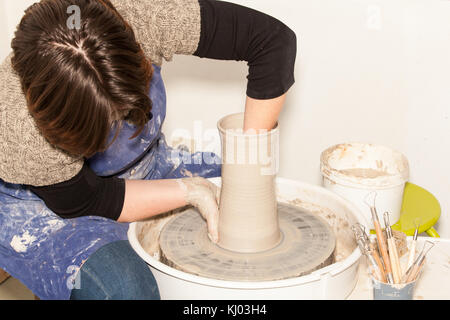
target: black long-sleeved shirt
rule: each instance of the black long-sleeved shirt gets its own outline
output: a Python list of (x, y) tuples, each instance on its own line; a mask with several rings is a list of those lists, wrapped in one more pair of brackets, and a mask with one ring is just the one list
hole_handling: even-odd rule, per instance
[[(198, 47), (194, 54), (198, 57), (225, 60), (247, 61), (249, 68), (247, 92), (248, 96), (255, 99), (269, 99), (278, 97), (287, 92), (294, 82), (294, 67), (296, 55), (296, 37), (294, 32), (278, 20), (268, 15), (246, 7), (222, 1), (208, 0), (199, 0), (201, 11), (201, 33)], [(99, 177), (85, 164), (79, 174), (66, 182), (44, 187), (30, 187), (46, 204), (50, 209), (63, 218), (72, 218), (89, 215), (101, 216), (115, 220), (119, 218), (123, 207), (125, 195), (125, 181), (115, 177)]]

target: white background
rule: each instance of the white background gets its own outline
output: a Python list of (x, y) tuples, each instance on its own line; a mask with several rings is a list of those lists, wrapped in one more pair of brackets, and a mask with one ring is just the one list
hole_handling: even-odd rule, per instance
[[(287, 103), (280, 120), (281, 134), (281, 155), (280, 176), (320, 185), (319, 161), (320, 153), (329, 146), (343, 142), (360, 141), (386, 145), (404, 153), (409, 160), (411, 170), (410, 181), (427, 189), (435, 195), (441, 203), (442, 215), (437, 227), (441, 236), (450, 237), (450, 6), (449, 0), (275, 0), (233, 0), (238, 3), (263, 11), (280, 19), (297, 32), (299, 52), (297, 58), (295, 86), (290, 90)], [(163, 70), (168, 94), (168, 112), (164, 129), (169, 141), (183, 128), (195, 136), (194, 123), (201, 120), (202, 129), (215, 131), (217, 120), (224, 115), (244, 110), (247, 67), (245, 63), (216, 61), (178, 55), (172, 63), (166, 63)], [(25, 8), (35, 1), (29, 0), (0, 0), (0, 59), (7, 55), (13, 32)]]

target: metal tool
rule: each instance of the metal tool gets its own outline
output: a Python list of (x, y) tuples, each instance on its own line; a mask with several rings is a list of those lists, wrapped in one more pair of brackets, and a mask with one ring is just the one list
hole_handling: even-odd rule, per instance
[(394, 281), (397, 284), (401, 282), (401, 269), (398, 254), (397, 248), (395, 243), (395, 239), (393, 237), (392, 231), (389, 218), (389, 213), (385, 211), (384, 216), (385, 229), (386, 231), (387, 239), (389, 251), (389, 256), (392, 268)]
[(359, 228), (359, 232), (358, 233), (364, 240), (365, 247), (368, 247), (367, 253), (374, 259), (380, 272), (381, 276), (380, 281), (387, 282), (386, 276), (383, 263), (379, 255), (374, 243), (370, 240), (366, 232), (364, 225), (358, 223), (354, 226)]
[(380, 267), (374, 256), (374, 254), (370, 241), (365, 232), (364, 227), (358, 223), (354, 225), (353, 224), (352, 228), (359, 248), (362, 254), (366, 256), (369, 262), (369, 267), (373, 276), (380, 281), (387, 282), (382, 267)]
[(414, 261), (410, 268), (409, 267), (405, 274), (403, 280), (407, 283), (416, 279), (420, 271), (424, 264), (426, 255), (429, 251), (434, 245), (435, 244), (430, 241), (426, 241), (421, 252)]
[(415, 281), (418, 277), (425, 263), (426, 259), (423, 259), (418, 268), (417, 267), (415, 271), (414, 269), (410, 277), (410, 278), (407, 279), (407, 282), (411, 281)]
[(416, 249), (417, 240), (420, 223), (416, 223), (416, 227), (415, 232), (413, 236), (409, 252), (408, 260), (406, 269), (409, 269), (413, 263), (414, 261)]
[(381, 228), (378, 216), (375, 205), (376, 196), (376, 192), (374, 190), (365, 197), (364, 202), (368, 205), (370, 209), (375, 230), (379, 248), (381, 253), (382, 258), (384, 263), (387, 281), (393, 285), (394, 281), (392, 274), (392, 269), (389, 256), (388, 254), (388, 250), (383, 232)]
[(408, 268), (403, 278), (404, 282), (407, 283), (417, 278), (418, 274), (424, 263), (425, 258), (430, 249), (434, 246), (434, 243), (430, 241), (426, 241), (423, 247), (421, 252), (414, 261), (410, 268)]
[(362, 234), (366, 243), (368, 243), (370, 250), (369, 254), (370, 253), (375, 261), (376, 261), (378, 268), (380, 271), (382, 275), (381, 281), (386, 282), (387, 282), (386, 276), (383, 263), (380, 257), (375, 243), (370, 240), (365, 230), (365, 228), (362, 224), (358, 223), (359, 226), (362, 231)]

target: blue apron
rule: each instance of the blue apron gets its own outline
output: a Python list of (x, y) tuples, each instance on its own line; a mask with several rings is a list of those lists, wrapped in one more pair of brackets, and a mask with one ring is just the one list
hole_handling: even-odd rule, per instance
[[(0, 267), (22, 282), (41, 299), (69, 299), (77, 271), (83, 263), (99, 248), (111, 242), (127, 239), (128, 224), (115, 221), (101, 217), (89, 216), (72, 219), (62, 219), (45, 206), (44, 202), (24, 186), (6, 183), (0, 179)], [(116, 140), (105, 152), (97, 154), (86, 162), (99, 176), (115, 176), (126, 179), (144, 179), (149, 180), (158, 179), (181, 178), (191, 176), (201, 176), (206, 178), (220, 176), (220, 160), (215, 154), (209, 154), (207, 159), (215, 158), (214, 163), (202, 161), (203, 153), (188, 154), (180, 149), (175, 150), (168, 146), (161, 131), (166, 112), (166, 95), (160, 67), (154, 65), (154, 73), (150, 89), (150, 97), (153, 104), (152, 117), (141, 134), (137, 138), (129, 140), (135, 131), (134, 125), (125, 123)]]

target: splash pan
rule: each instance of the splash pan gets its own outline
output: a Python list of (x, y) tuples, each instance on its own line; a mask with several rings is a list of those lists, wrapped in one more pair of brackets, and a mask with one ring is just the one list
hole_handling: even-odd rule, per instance
[(248, 253), (235, 252), (223, 248), (211, 242), (208, 237), (206, 223), (196, 209), (190, 208), (167, 223), (160, 234), (161, 261), (168, 265), (189, 273), (209, 278), (232, 281), (269, 281), (297, 277), (326, 266), (333, 262), (335, 245), (335, 236), (327, 222), (316, 215), (293, 205), (279, 203), (277, 208), (281, 235), (281, 239), (275, 247), (260, 252)]
[[(163, 262), (160, 256), (159, 236), (161, 231), (168, 222), (178, 218), (184, 210), (165, 214), (156, 218), (130, 224), (128, 235), (129, 241), (136, 252), (147, 262), (157, 281), (162, 299), (315, 299), (342, 299), (350, 294), (356, 283), (360, 253), (353, 239), (353, 234), (350, 228), (356, 221), (365, 225), (365, 220), (357, 208), (347, 201), (324, 188), (282, 178), (276, 178), (278, 203), (297, 207), (300, 211), (307, 211), (325, 221), (334, 233), (336, 239), (333, 259), (334, 263), (305, 275), (280, 280), (266, 281), (257, 281), (225, 280), (196, 275), (176, 269)], [(220, 186), (220, 178), (215, 178), (210, 180)]]

